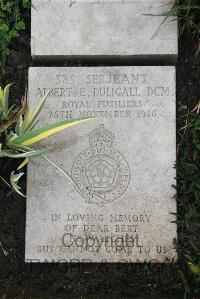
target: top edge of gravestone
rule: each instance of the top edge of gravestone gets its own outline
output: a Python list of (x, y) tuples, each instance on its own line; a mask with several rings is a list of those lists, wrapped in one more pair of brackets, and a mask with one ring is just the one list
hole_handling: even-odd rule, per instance
[(119, 66), (115, 65), (117, 66), (83, 66), (85, 67), (79, 66), (35, 66), (29, 67), (29, 73), (36, 73), (41, 71), (41, 72), (58, 70), (60, 71), (82, 69), (88, 70), (86, 69), (93, 70), (109, 69), (118, 70), (123, 70), (121, 71), (128, 69), (126, 68), (133, 69), (155, 70), (159, 70), (160, 69), (164, 71), (168, 71), (172, 72), (173, 70), (174, 72), (176, 71), (176, 67), (173, 65), (156, 65), (152, 66), (148, 65), (141, 65), (123, 66)]
[(47, 70), (60, 69), (58, 70), (73, 69), (110, 69), (110, 68), (118, 70), (121, 69), (133, 68), (156, 69), (160, 68), (163, 69), (170, 70), (175, 69), (175, 66), (171, 65), (156, 65), (152, 66), (148, 65), (141, 65), (135, 66), (135, 65), (133, 66), (83, 66), (85, 67), (79, 66), (35, 66), (29, 67), (29, 72), (32, 71)]
[(47, 61), (54, 62), (61, 61), (66, 62), (67, 60), (76, 62), (81, 59), (84, 62), (100, 62), (104, 63), (111, 62), (131, 63), (136, 62), (141, 63), (151, 61), (157, 63), (176, 63), (178, 52), (177, 21), (170, 18), (166, 19), (162, 14), (170, 10), (171, 6), (168, 0), (161, 0), (157, 1), (149, 0), (142, 1), (134, 0), (79, 0), (75, 1), (69, 0), (32, 0), (32, 7), (31, 36), (31, 52), (32, 56), (35, 61)]

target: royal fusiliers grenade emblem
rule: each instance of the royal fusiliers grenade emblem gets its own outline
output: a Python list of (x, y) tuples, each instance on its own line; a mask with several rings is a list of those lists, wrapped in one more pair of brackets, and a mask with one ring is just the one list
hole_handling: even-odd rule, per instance
[(129, 184), (130, 176), (130, 172), (128, 164), (124, 156), (118, 151), (114, 149), (113, 144), (116, 136), (111, 132), (104, 128), (104, 125), (100, 125), (97, 129), (94, 130), (88, 135), (90, 147), (81, 152), (76, 159), (72, 168), (72, 176), (78, 185), (86, 202), (97, 204), (101, 206), (110, 202), (120, 197), (126, 190)]

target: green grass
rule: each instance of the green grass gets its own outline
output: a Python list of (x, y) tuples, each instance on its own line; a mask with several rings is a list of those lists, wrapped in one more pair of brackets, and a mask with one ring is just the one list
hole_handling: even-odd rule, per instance
[(167, 17), (171, 16), (175, 18), (173, 19), (178, 19), (180, 26), (180, 30), (181, 34), (184, 31), (189, 31), (191, 35), (192, 34), (197, 35), (200, 33), (200, 1), (198, 0), (176, 0), (173, 5), (171, 10), (163, 14)]

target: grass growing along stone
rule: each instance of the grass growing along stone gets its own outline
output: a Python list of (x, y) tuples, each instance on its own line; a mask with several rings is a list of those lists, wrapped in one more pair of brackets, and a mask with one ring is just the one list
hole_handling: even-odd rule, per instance
[(171, 10), (165, 12), (163, 15), (167, 17), (174, 17), (174, 19), (178, 19), (180, 26), (180, 33), (188, 31), (187, 32), (190, 34), (195, 35), (199, 35), (200, 33), (200, 1), (198, 0), (176, 0), (171, 2), (172, 6)]
[[(177, 0), (174, 4), (171, 11), (165, 14), (168, 15), (177, 16), (179, 23), (180, 40), (182, 33), (191, 37), (189, 39), (185, 38), (188, 43), (188, 55), (190, 50), (193, 54), (192, 64), (195, 64), (191, 67), (195, 68), (197, 73), (193, 79), (193, 73), (190, 68), (188, 74), (183, 74), (186, 86), (178, 97), (177, 126), (177, 192), (177, 202), (178, 206), (177, 223), (179, 232), (177, 249), (179, 257), (179, 262), (182, 263), (182, 269), (178, 270), (182, 278), (182, 282), (181, 287), (183, 291), (183, 298), (191, 298), (200, 295), (200, 91), (199, 87), (200, 69), (200, 56), (199, 58), (200, 43), (199, 39), (200, 35), (200, 0)], [(195, 98), (190, 92), (190, 88), (193, 84), (197, 84)], [(187, 60), (191, 55), (185, 58), (185, 64), (192, 63)], [(189, 43), (193, 38), (197, 41), (191, 45)]]
[(177, 199), (178, 207), (177, 222), (179, 234), (178, 235), (178, 242), (177, 249), (179, 258), (179, 262), (183, 266), (179, 269), (182, 279), (182, 283), (181, 287), (183, 290), (184, 298), (192, 298), (189, 296), (200, 295), (200, 212), (200, 125), (199, 102), (198, 100), (192, 104), (185, 99), (184, 103), (180, 103), (178, 109), (178, 125), (177, 166), (177, 176), (178, 184), (177, 188), (178, 194)]

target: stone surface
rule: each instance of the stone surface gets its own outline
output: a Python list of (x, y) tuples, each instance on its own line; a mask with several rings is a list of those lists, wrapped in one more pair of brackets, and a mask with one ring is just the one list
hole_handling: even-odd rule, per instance
[(95, 115), (96, 118), (62, 132), (42, 142), (41, 147), (46, 148), (53, 147), (48, 157), (69, 171), (81, 189), (81, 195), (72, 183), (42, 158), (32, 160), (28, 168), (26, 240), (26, 262), (99, 262), (103, 261), (114, 262), (164, 262), (168, 259), (176, 258), (176, 253), (173, 247), (173, 240), (176, 236), (176, 225), (171, 223), (175, 218), (170, 214), (177, 211), (174, 197), (175, 172), (174, 165), (176, 156), (175, 127), (175, 68), (164, 66), (135, 67), (62, 67), (41, 67), (29, 68), (29, 87), (30, 105), (35, 106), (40, 97), (51, 87), (53, 88), (41, 115), (40, 124), (51, 123), (65, 118)]
[(169, 10), (170, 8), (169, 0), (144, 0), (140, 1), (132, 0), (78, 0), (74, 1), (62, 0), (33, 0), (32, 12), (31, 39), (32, 57), (39, 60), (50, 59), (80, 58), (94, 60), (99, 58), (111, 61), (114, 59), (141, 59), (164, 59), (168, 61), (176, 60), (178, 48), (177, 45), (177, 22), (169, 19), (163, 23), (164, 17), (159, 15)]

